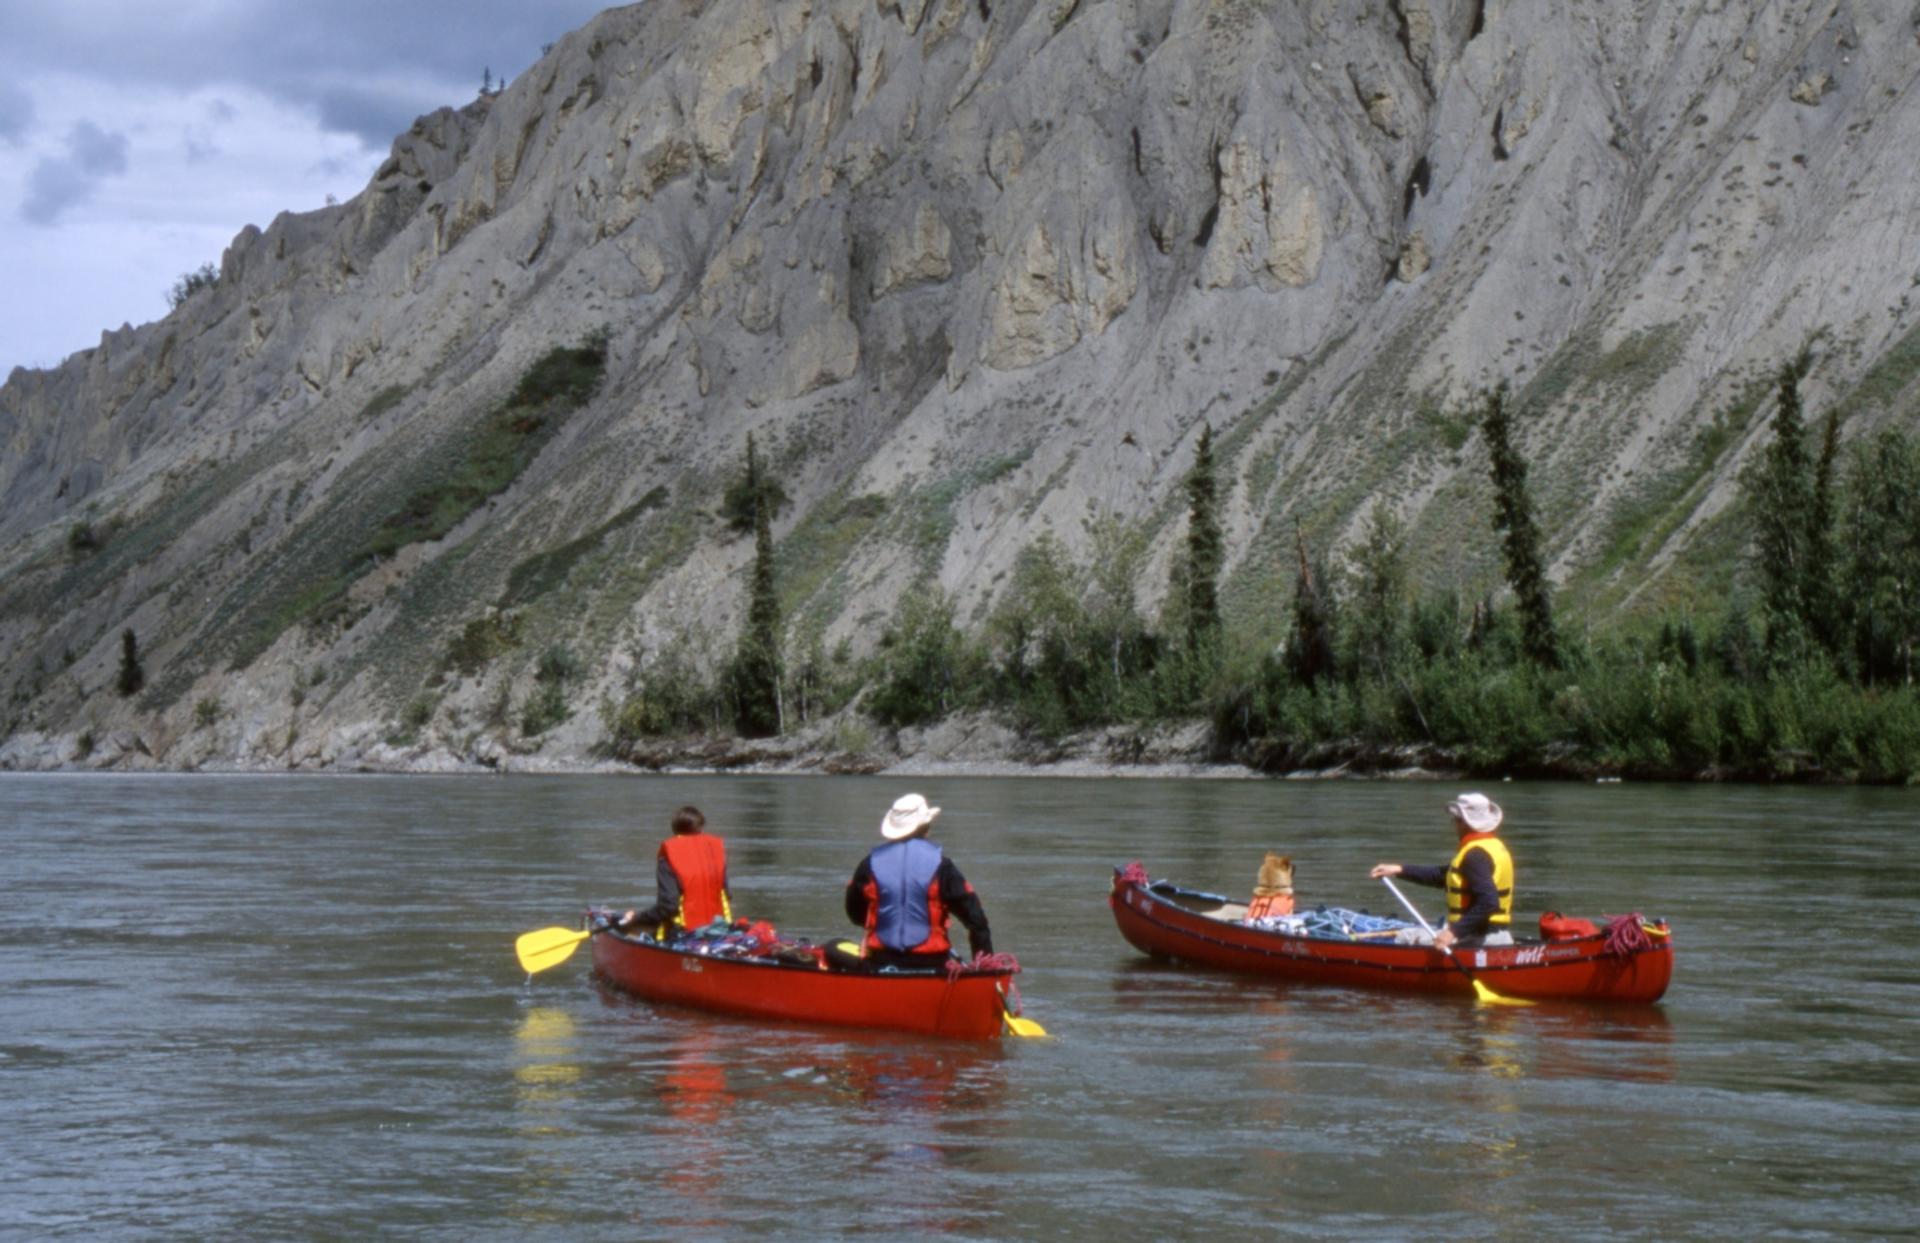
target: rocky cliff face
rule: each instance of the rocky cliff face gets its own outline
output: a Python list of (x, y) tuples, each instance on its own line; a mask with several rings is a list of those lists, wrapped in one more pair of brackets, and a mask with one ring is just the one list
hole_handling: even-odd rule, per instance
[[(50, 372), (15, 371), (0, 393), (0, 719), (23, 762), (42, 762), (82, 733), (138, 744), (162, 762), (351, 763), (397, 732), (475, 755), (499, 747), (540, 652), (560, 641), (586, 660), (590, 704), (679, 635), (720, 653), (742, 609), (748, 548), (713, 513), (752, 430), (796, 502), (778, 524), (792, 632), (867, 643), (898, 593), (931, 575), (976, 618), (1020, 549), (1044, 530), (1078, 545), (1088, 516), (1110, 512), (1148, 524), (1161, 555), (1140, 599), (1152, 606), (1180, 528), (1178, 484), (1203, 421), (1214, 429), (1228, 473), (1229, 602), (1244, 611), (1273, 607), (1294, 525), (1336, 545), (1376, 497), (1410, 520), (1424, 578), (1478, 588), (1494, 574), (1480, 448), (1461, 412), (1478, 385), (1513, 381), (1560, 576), (1590, 608), (1633, 607), (1724, 584), (1730, 479), (1766, 421), (1757, 378), (1813, 339), (1812, 407), (1843, 403), (1848, 433), (1916, 413), (1920, 16), (1911, 0), (1571, 0), (655, 0), (603, 13), (497, 96), (421, 119), (354, 201), (240, 233), (215, 285), (160, 322), (113, 333)], [(373, 529), (460, 464), (537, 359), (603, 336), (606, 372), (593, 400), (550, 429), (512, 485), (438, 537), (368, 557)], [(149, 687), (131, 700), (111, 693), (124, 628), (137, 632)], [(499, 658), (443, 680), (455, 638), (508, 634)], [(580, 754), (602, 729), (585, 709), (545, 745)]]

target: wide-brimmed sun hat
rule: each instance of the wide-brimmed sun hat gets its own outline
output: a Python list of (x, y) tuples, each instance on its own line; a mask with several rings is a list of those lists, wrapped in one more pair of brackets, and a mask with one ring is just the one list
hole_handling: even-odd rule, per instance
[(882, 821), (881, 830), (883, 837), (889, 840), (899, 840), (910, 836), (924, 826), (932, 822), (940, 813), (940, 808), (930, 806), (922, 794), (912, 793), (903, 796), (897, 800)]
[(1503, 811), (1483, 793), (1462, 793), (1452, 802), (1447, 805), (1449, 813), (1467, 825), (1472, 831), (1489, 833), (1497, 831), (1503, 821)]

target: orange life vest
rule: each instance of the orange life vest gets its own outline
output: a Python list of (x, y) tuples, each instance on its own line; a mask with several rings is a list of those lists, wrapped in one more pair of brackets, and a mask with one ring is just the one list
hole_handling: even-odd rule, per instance
[(730, 906), (726, 892), (726, 857), (723, 839), (705, 832), (672, 836), (662, 843), (660, 853), (673, 869), (681, 890), (679, 908), (674, 921), (681, 928), (700, 928), (718, 917), (731, 921)]
[(1295, 913), (1294, 895), (1289, 892), (1264, 896), (1255, 896), (1249, 902), (1246, 917), (1249, 921)]

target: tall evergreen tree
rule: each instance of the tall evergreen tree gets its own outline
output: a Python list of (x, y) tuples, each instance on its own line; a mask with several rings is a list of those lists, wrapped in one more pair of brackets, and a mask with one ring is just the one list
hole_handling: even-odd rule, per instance
[(123, 629), (121, 657), (116, 684), (119, 695), (125, 699), (137, 694), (144, 688), (144, 672), (139, 658), (135, 633), (131, 628)]
[(1405, 528), (1384, 500), (1371, 509), (1360, 542), (1347, 551), (1346, 568), (1351, 585), (1350, 603), (1357, 653), (1367, 673), (1380, 680), (1387, 680), (1397, 664), (1404, 633), (1407, 574), (1405, 558)]
[(1309, 556), (1304, 537), (1296, 526), (1297, 571), (1291, 631), (1286, 652), (1287, 670), (1296, 683), (1309, 686), (1337, 671), (1337, 658), (1334, 641), (1336, 622), (1334, 597), (1323, 566), (1316, 566)]
[(1488, 445), (1496, 503), (1495, 526), (1503, 535), (1503, 551), (1508, 584), (1515, 593), (1522, 622), (1522, 645), (1528, 657), (1537, 664), (1553, 668), (1559, 664), (1559, 651), (1548, 582), (1526, 478), (1527, 465), (1513, 443), (1512, 417), (1504, 382), (1486, 395), (1480, 425)]
[(739, 639), (732, 672), (737, 728), (746, 737), (766, 737), (781, 733), (784, 724), (781, 697), (782, 672), (779, 604), (776, 586), (771, 521), (775, 495), (784, 495), (762, 475), (751, 433), (749, 434), (746, 462), (740, 486), (751, 508), (755, 547), (747, 614)]
[(1807, 570), (1803, 593), (1811, 631), (1826, 650), (1844, 660), (1844, 628), (1836, 598), (1840, 573), (1835, 547), (1837, 507), (1839, 432), (1839, 406), (1831, 406), (1824, 421), (1821, 451), (1815, 467), (1807, 543)]
[(1814, 611), (1809, 588), (1816, 580), (1814, 538), (1821, 513), (1812, 464), (1808, 457), (1803, 410), (1797, 386), (1809, 362), (1805, 353), (1782, 366), (1776, 378), (1777, 401), (1770, 427), (1772, 436), (1762, 458), (1745, 480), (1755, 519), (1755, 551), (1765, 614), (1767, 646), (1776, 659), (1790, 659), (1803, 649), (1814, 629), (1808, 624)]
[(1847, 552), (1841, 599), (1845, 602), (1857, 672), (1866, 684), (1913, 684), (1915, 647), (1920, 644), (1920, 444), (1898, 429), (1889, 429), (1855, 451), (1848, 475), (1845, 533)]
[(1218, 597), (1218, 581), (1224, 562), (1224, 542), (1217, 514), (1217, 492), (1210, 425), (1203, 424), (1193, 463), (1185, 482), (1189, 504), (1186, 570), (1186, 635), (1190, 652), (1213, 651), (1217, 645), (1221, 624)]
[(754, 435), (748, 432), (745, 468), (728, 487), (723, 499), (721, 510), (729, 528), (738, 535), (756, 532), (760, 512), (764, 507), (770, 520), (776, 518), (790, 500), (780, 483), (761, 466)]

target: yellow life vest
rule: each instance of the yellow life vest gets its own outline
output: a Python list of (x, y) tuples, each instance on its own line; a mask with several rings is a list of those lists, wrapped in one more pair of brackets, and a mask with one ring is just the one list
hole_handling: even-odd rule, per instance
[(1499, 900), (1498, 910), (1489, 917), (1489, 925), (1504, 927), (1511, 925), (1514, 881), (1514, 866), (1512, 857), (1503, 841), (1493, 834), (1467, 834), (1447, 868), (1445, 888), (1449, 923), (1458, 922), (1473, 902), (1461, 869), (1469, 851), (1477, 849), (1485, 851), (1493, 862), (1493, 877)]

